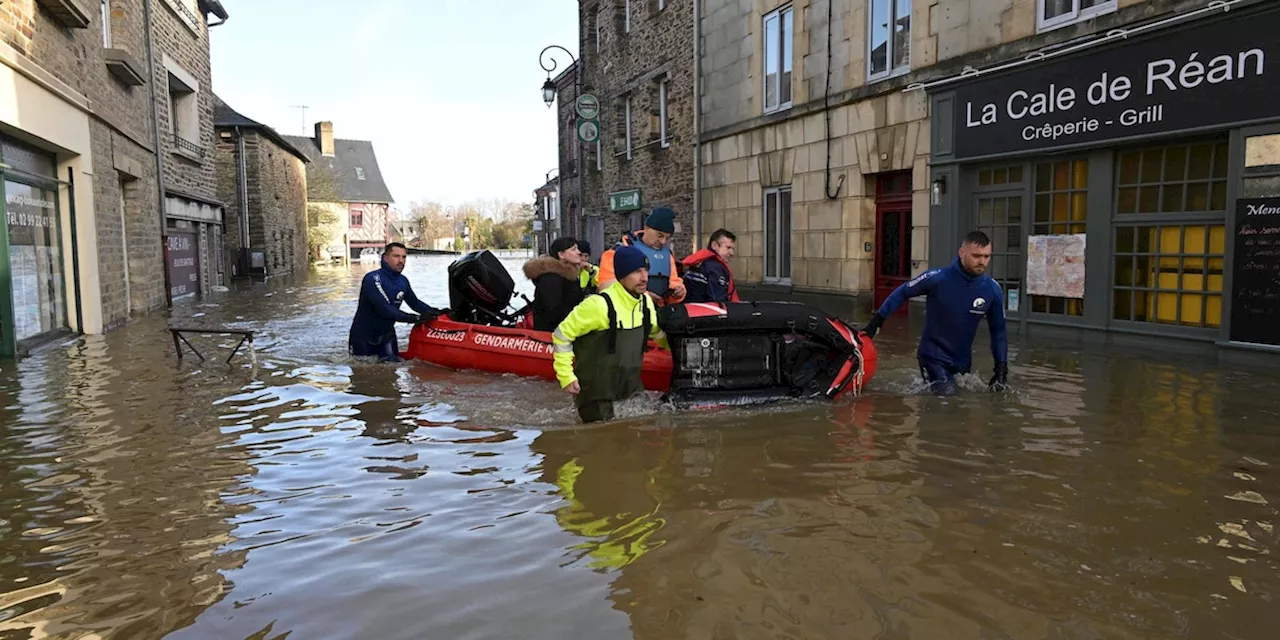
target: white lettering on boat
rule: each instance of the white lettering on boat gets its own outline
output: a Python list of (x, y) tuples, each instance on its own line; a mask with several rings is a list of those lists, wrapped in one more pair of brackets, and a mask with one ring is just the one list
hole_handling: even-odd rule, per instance
[(483, 333), (475, 333), (473, 340), (477, 345), (509, 350), (539, 353), (552, 353), (551, 345), (527, 338), (520, 337), (500, 336)]
[(464, 342), (466, 331), (443, 331), (432, 328), (428, 328), (427, 335), (428, 339), (456, 342)]

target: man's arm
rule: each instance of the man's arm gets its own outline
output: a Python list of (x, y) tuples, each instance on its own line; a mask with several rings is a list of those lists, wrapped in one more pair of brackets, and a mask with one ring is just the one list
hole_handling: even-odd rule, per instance
[(607, 313), (605, 302), (601, 297), (593, 294), (577, 305), (552, 333), (553, 349), (553, 366), (560, 386), (564, 388), (577, 381), (573, 368), (574, 353), (573, 342), (579, 337), (591, 332), (606, 329), (608, 324)]
[(409, 307), (420, 314), (423, 318), (433, 318), (439, 316), (441, 312), (420, 300), (413, 291), (406, 279), (405, 290), (405, 301)]
[(399, 322), (411, 323), (417, 321), (416, 317), (400, 310), (399, 305), (391, 301), (378, 274), (374, 273), (362, 282), (361, 294), (371, 305), (377, 314), (384, 318)]
[(643, 302), (649, 306), (650, 316), (652, 324), (650, 328), (649, 338), (653, 340), (662, 348), (670, 351), (669, 341), (664, 331), (662, 330), (657, 321), (658, 316), (656, 307), (650, 298), (644, 296)]
[(678, 264), (673, 252), (670, 257), (670, 272), (669, 285), (674, 294), (668, 298), (668, 303), (680, 303), (685, 299), (687, 292), (685, 285), (682, 279), (678, 274)]
[(987, 312), (987, 319), (990, 335), (992, 354), (997, 367), (1007, 362), (1007, 329), (1004, 308), (1004, 299), (1003, 292), (999, 284), (993, 281), (994, 299)]
[(885, 300), (864, 329), (868, 336), (874, 337), (887, 318), (897, 311), (908, 299), (931, 293), (941, 279), (942, 269), (933, 269), (923, 273), (896, 288)]

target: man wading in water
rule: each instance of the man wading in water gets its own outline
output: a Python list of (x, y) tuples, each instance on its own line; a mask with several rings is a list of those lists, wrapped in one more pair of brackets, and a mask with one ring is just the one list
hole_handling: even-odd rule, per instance
[[(433, 320), (445, 311), (436, 309), (419, 300), (413, 292), (407, 279), (402, 273), (407, 259), (407, 248), (402, 244), (393, 242), (386, 245), (381, 261), (380, 268), (365, 275), (362, 282), (357, 310), (349, 332), (349, 352), (356, 356), (378, 356), (382, 362), (399, 362), (397, 338), (394, 326), (396, 322), (415, 323)], [(401, 302), (407, 302), (410, 307), (421, 316), (400, 311)]]
[(658, 327), (654, 302), (647, 294), (649, 260), (640, 250), (630, 246), (617, 248), (612, 257), (614, 272), (618, 279), (598, 294), (589, 296), (575, 308), (552, 333), (555, 371), (561, 387), (575, 397), (575, 404), (584, 423), (614, 418), (614, 403), (643, 393), (642, 367), (648, 339), (652, 337), (662, 348), (669, 349), (665, 333)]
[(972, 231), (966, 236), (952, 265), (946, 268), (927, 271), (895, 289), (876, 312), (863, 331), (870, 337), (874, 337), (887, 318), (910, 298), (927, 295), (925, 325), (918, 348), (918, 361), (922, 375), (936, 394), (951, 395), (956, 392), (955, 377), (971, 371), (972, 346), (979, 323), (985, 317), (990, 331), (992, 351), (995, 363), (993, 376), (988, 383), (989, 391), (1005, 390), (1007, 383), (1007, 338), (1003, 295), (1000, 285), (984, 273), (991, 256), (990, 239), (982, 231)]

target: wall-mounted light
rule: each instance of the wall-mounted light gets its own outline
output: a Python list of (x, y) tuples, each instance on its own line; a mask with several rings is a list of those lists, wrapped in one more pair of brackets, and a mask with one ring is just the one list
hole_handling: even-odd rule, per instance
[(932, 182), (932, 191), (931, 204), (934, 206), (940, 206), (942, 202), (942, 197), (946, 192), (946, 176), (940, 176)]

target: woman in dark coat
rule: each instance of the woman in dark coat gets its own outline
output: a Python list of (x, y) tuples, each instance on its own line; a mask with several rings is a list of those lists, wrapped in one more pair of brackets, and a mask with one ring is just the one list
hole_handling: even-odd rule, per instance
[(540, 331), (553, 331), (559, 324), (585, 297), (586, 293), (581, 283), (581, 273), (583, 268), (584, 258), (577, 248), (577, 241), (571, 237), (561, 237), (552, 242), (547, 255), (538, 257), (526, 263), (523, 268), (524, 273), (535, 285), (533, 305), (533, 329)]

